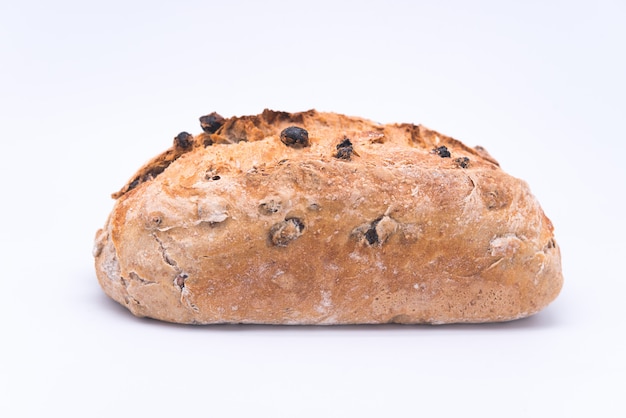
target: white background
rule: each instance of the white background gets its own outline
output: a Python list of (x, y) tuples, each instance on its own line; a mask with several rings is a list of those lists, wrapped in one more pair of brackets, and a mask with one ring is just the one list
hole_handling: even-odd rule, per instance
[[(626, 379), (624, 301), (626, 296), (624, 199), (626, 174), (626, 3), (618, 1), (431, 2), (313, 1), (302, 2), (1, 1), (0, 6), (1, 274), (0, 417), (88, 417), (235, 416), (248, 417), (475, 416), (479, 417), (626, 416)], [(515, 322), (489, 325), (343, 327), (179, 326), (135, 318), (104, 295), (96, 281), (91, 254), (94, 232), (102, 226), (114, 202), (109, 198), (146, 160), (168, 147), (179, 131), (201, 132), (197, 117), (216, 110), (225, 117), (259, 113), (264, 109), (334, 111), (380, 121), (420, 123), (472, 145), (484, 145), (509, 173), (527, 180), (553, 222), (562, 252), (565, 287), (557, 300), (537, 316)]]

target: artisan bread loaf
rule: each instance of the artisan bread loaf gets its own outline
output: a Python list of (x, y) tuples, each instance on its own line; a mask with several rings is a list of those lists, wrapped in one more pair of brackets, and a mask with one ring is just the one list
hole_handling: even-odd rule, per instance
[(134, 314), (177, 323), (342, 324), (488, 322), (513, 320), (534, 314), (554, 300), (562, 286), (559, 249), (553, 235), (553, 227), (524, 182), (506, 174), (484, 149), (470, 147), (418, 124), (378, 124), (365, 119), (315, 111), (292, 113), (265, 110), (263, 114), (225, 119), (215, 113), (201, 117), (202, 132), (196, 136), (184, 132), (176, 136), (172, 147), (143, 166), (114, 197), (116, 201), (105, 227), (97, 232), (94, 251), (97, 277), (104, 291)]

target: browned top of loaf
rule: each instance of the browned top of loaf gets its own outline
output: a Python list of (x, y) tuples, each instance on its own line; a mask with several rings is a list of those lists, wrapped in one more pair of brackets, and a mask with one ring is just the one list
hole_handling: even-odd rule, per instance
[[(156, 177), (183, 154), (216, 145), (226, 145), (244, 142), (263, 142), (262, 148), (256, 145), (253, 150), (262, 149), (262, 154), (252, 161), (240, 160), (238, 164), (240, 172), (270, 163), (284, 163), (290, 155), (296, 155), (300, 158), (318, 159), (322, 161), (337, 157), (337, 147), (346, 137), (350, 140), (357, 155), (358, 162), (366, 163), (370, 158), (375, 158), (382, 145), (388, 150), (398, 147), (403, 151), (408, 147), (423, 151), (414, 153), (412, 163), (426, 164), (437, 166), (456, 167), (469, 164), (458, 159), (469, 156), (471, 164), (498, 166), (498, 162), (490, 156), (486, 150), (481, 147), (470, 148), (461, 142), (420, 125), (405, 123), (383, 125), (362, 118), (350, 117), (333, 113), (324, 113), (313, 110), (296, 113), (281, 112), (265, 109), (261, 114), (224, 119), (215, 113), (206, 116), (214, 116), (220, 125), (214, 132), (203, 132), (194, 136), (183, 132), (176, 137), (173, 146), (147, 163), (117, 192), (111, 195), (116, 199), (140, 184)], [(280, 132), (290, 126), (302, 127), (309, 132), (310, 146), (291, 150), (280, 141)], [(453, 154), (451, 159), (440, 161), (430, 158), (441, 145), (447, 147)], [(229, 149), (230, 160), (237, 157), (237, 149)], [(181, 145), (177, 138), (188, 136), (188, 143)], [(397, 164), (403, 161), (388, 161), (383, 164)]]

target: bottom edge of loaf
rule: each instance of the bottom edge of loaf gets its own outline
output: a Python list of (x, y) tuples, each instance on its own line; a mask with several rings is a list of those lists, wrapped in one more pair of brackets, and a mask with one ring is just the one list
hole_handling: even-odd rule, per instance
[[(425, 326), (464, 325), (495, 324), (501, 324), (513, 322), (530, 318), (540, 313), (541, 310), (534, 312), (525, 312), (513, 317), (489, 318), (480, 318), (418, 319), (413, 319), (404, 317), (398, 318), (398, 316), (386, 320), (358, 321), (348, 321), (336, 322), (323, 320), (319, 321), (291, 321), (287, 320), (273, 321), (251, 320), (236, 320), (238, 321), (220, 319), (204, 321), (193, 320), (187, 321), (183, 321), (172, 319), (162, 318), (139, 314), (129, 309), (128, 313), (138, 318), (148, 320), (188, 326), (222, 326), (229, 325), (246, 326), (295, 327), (332, 327), (369, 326), (399, 325), (404, 326), (416, 325)], [(128, 308), (127, 304), (117, 301), (123, 307)]]

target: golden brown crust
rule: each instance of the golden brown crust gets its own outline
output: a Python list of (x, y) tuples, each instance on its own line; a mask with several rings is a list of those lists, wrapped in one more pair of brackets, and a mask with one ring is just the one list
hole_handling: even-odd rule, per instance
[[(524, 182), (505, 174), (486, 150), (472, 148), (420, 125), (401, 124), (381, 125), (359, 118), (312, 111), (292, 114), (266, 110), (260, 115), (226, 119), (218, 130), (197, 135), (184, 151), (175, 146), (146, 165), (115, 195), (118, 199), (106, 226), (97, 233), (95, 251), (97, 276), (105, 292), (136, 315), (183, 323), (265, 323), (278, 324), (433, 323), (506, 321), (534, 314), (558, 296), (562, 283), (559, 250), (553, 236), (553, 228)], [(281, 137), (281, 132), (292, 125), (308, 131), (307, 145), (297, 146)]]

